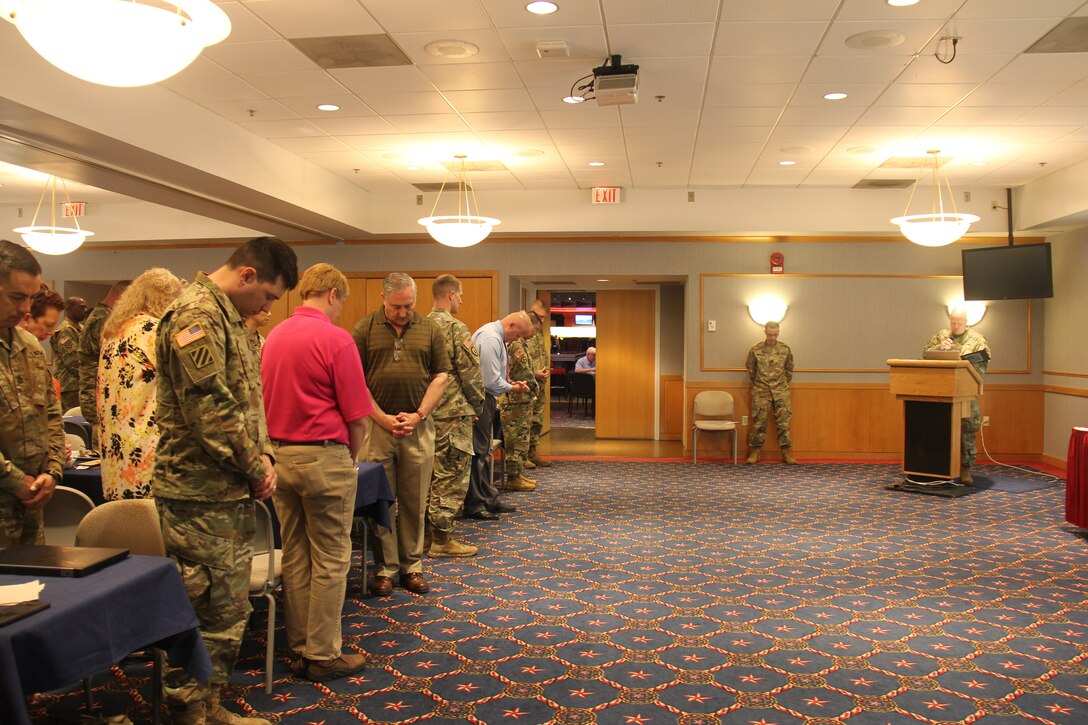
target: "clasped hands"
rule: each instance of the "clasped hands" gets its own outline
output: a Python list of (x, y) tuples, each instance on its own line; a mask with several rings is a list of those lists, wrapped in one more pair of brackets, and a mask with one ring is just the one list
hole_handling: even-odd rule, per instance
[(56, 486), (56, 482), (52, 474), (44, 473), (34, 477), (25, 474), (22, 488), (17, 491), (16, 495), (27, 509), (32, 510), (42, 507), (51, 499)]
[(416, 412), (400, 412), (395, 415), (383, 414), (376, 419), (379, 425), (396, 437), (406, 437), (411, 435), (422, 421), (421, 416)]

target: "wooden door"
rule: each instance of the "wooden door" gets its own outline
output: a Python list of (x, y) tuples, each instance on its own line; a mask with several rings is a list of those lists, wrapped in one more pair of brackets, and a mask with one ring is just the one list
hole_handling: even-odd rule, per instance
[(600, 290), (596, 293), (597, 311), (597, 377), (596, 434), (598, 438), (653, 439), (655, 426), (656, 336), (656, 290)]

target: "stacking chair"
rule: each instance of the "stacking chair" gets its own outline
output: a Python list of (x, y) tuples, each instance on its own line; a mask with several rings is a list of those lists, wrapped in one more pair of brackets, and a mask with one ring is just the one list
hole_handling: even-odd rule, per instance
[(80, 438), (81, 442), (80, 450), (85, 449), (90, 447), (90, 431), (88, 425), (71, 420), (64, 420), (63, 425), (66, 435), (76, 436)]
[(82, 413), (81, 408), (77, 406), (72, 408), (68, 410), (63, 413), (63, 417), (67, 418), (74, 417), (82, 417)]
[(727, 392), (707, 390), (697, 394), (694, 401), (694, 414), (692, 434), (693, 462), (697, 462), (697, 440), (699, 430), (720, 432), (727, 431), (732, 434), (733, 464), (737, 464), (737, 436), (736, 423), (732, 418), (734, 414), (734, 401), (732, 395)]
[[(126, 548), (133, 554), (149, 556), (166, 556), (158, 513), (154, 501), (150, 499), (126, 499), (106, 502), (87, 514), (80, 523), (76, 533), (75, 543), (80, 546), (114, 548)], [(151, 708), (154, 725), (159, 725), (162, 699), (163, 652), (155, 647), (143, 654), (151, 657), (153, 667)], [(90, 677), (83, 679), (87, 712), (94, 712)]]
[(568, 414), (572, 414), (573, 408), (577, 400), (582, 400), (584, 404), (584, 416), (589, 417), (595, 416), (595, 389), (596, 375), (592, 373), (571, 373), (570, 378), (570, 384), (568, 400)]
[(94, 502), (82, 492), (69, 487), (57, 486), (51, 499), (43, 511), (46, 544), (60, 546), (74, 546), (77, 541), (77, 530), (81, 522), (95, 507)]
[(264, 597), (268, 604), (265, 673), (265, 693), (272, 693), (272, 688), (276, 603), (274, 592), (281, 586), (282, 576), (282, 552), (274, 547), (274, 534), (271, 514), (266, 504), (259, 500), (255, 502), (256, 528), (253, 544), (254, 552), (249, 589), (250, 599)]

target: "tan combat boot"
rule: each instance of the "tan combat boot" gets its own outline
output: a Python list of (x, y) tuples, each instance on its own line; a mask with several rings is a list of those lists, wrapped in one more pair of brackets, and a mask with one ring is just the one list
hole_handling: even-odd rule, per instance
[(961, 471), (959, 477), (959, 482), (968, 485), (973, 484), (973, 479), (969, 471), (969, 466), (965, 465), (961, 465)]
[(530, 470), (537, 468), (537, 466), (531, 458), (524, 460), (523, 466), (525, 469)]
[(171, 725), (206, 725), (206, 705), (204, 701), (196, 701), (198, 702), (180, 703), (171, 702), (167, 703), (167, 722)]
[(798, 463), (797, 459), (793, 456), (791, 447), (786, 447), (781, 449), (783, 463), (789, 465), (797, 465)]
[(429, 546), (428, 553), (431, 557), (440, 558), (451, 558), (470, 557), (476, 555), (479, 549), (475, 546), (463, 543), (453, 538), (451, 532), (447, 531), (434, 530), (433, 541)]
[(518, 476), (507, 479), (506, 488), (510, 491), (515, 491), (526, 492), (535, 490), (536, 486), (536, 481), (519, 474)]
[(535, 467), (544, 468), (550, 467), (554, 464), (549, 460), (541, 458), (536, 448), (535, 447), (530, 449), (528, 456), (528, 461), (535, 465)]
[(751, 448), (748, 456), (746, 460), (746, 464), (755, 464), (760, 460), (761, 450), (759, 447)]
[(206, 725), (271, 725), (270, 721), (262, 718), (239, 716), (227, 710), (221, 705), (220, 696), (221, 685), (211, 684), (208, 697), (205, 701), (206, 707)]

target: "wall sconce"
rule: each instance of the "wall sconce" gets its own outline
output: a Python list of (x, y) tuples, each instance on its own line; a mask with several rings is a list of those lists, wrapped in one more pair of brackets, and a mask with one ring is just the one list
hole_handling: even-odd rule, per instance
[(946, 308), (949, 315), (956, 309), (961, 309), (965, 311), (967, 316), (967, 325), (972, 327), (978, 324), (984, 317), (988, 308), (986, 303), (981, 301), (965, 301), (961, 299), (951, 301), (947, 304)]
[(761, 297), (751, 301), (748, 305), (748, 311), (749, 315), (753, 321), (762, 326), (771, 321), (777, 322), (781, 322), (788, 310), (788, 305), (780, 299), (773, 297)]

